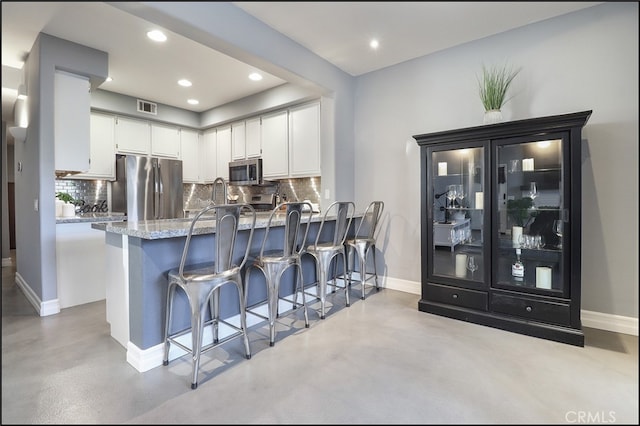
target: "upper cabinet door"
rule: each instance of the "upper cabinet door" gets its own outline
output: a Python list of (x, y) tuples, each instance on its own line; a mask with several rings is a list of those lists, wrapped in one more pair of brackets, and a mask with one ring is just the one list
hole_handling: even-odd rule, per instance
[(186, 129), (181, 129), (180, 135), (181, 141), (181, 149), (183, 165), (183, 183), (200, 183), (200, 169), (201, 165), (200, 154), (200, 136), (197, 131)]
[(231, 126), (224, 126), (226, 127), (217, 128), (216, 155), (216, 163), (217, 175), (225, 180), (228, 180), (228, 164), (231, 160)]
[(288, 111), (283, 111), (262, 117), (261, 135), (262, 145), (263, 173), (264, 178), (273, 178), (288, 177), (289, 173), (288, 167), (289, 163), (288, 150)]
[(178, 127), (152, 123), (151, 126), (151, 154), (154, 156), (178, 159), (180, 158), (180, 130)]
[(116, 152), (126, 154), (130, 153), (133, 154), (150, 155), (151, 133), (149, 121), (139, 120), (122, 117), (116, 117), (115, 135), (116, 143)]
[(201, 162), (201, 171), (203, 183), (211, 183), (217, 178), (217, 160), (216, 158), (217, 132), (215, 128), (204, 131), (203, 135), (202, 152), (200, 156)]
[(254, 117), (256, 118), (249, 119), (245, 121), (245, 138), (246, 156), (247, 158), (260, 157), (261, 155), (261, 117)]
[(245, 135), (245, 122), (244, 121), (240, 122), (234, 123), (231, 126), (232, 146), (231, 151), (233, 160), (240, 160), (246, 158)]
[(320, 166), (320, 104), (317, 102), (303, 106), (289, 109), (289, 145), (290, 175), (293, 177), (302, 177), (317, 176), (321, 175)]
[(89, 169), (90, 157), (90, 87), (89, 80), (85, 77), (56, 70), (54, 86), (54, 135), (55, 171), (87, 172)]
[(71, 176), (67, 178), (95, 180), (93, 179), (100, 179), (115, 180), (115, 119), (113, 115), (92, 112), (90, 118), (90, 167), (88, 172)]

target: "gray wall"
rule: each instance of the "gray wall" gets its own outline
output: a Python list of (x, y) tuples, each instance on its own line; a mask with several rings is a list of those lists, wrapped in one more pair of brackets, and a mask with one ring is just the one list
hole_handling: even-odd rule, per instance
[(387, 276), (413, 281), (420, 281), (420, 185), (419, 150), (411, 135), (482, 125), (483, 108), (478, 96), (476, 74), (480, 73), (482, 64), (502, 63), (506, 60), (523, 69), (514, 82), (513, 98), (504, 109), (505, 119), (520, 119), (589, 110), (593, 113), (583, 132), (584, 161), (582, 167), (583, 198), (582, 203), (583, 230), (582, 235), (582, 309), (636, 318), (638, 314), (638, 122), (638, 3), (607, 3), (453, 48), (360, 77), (357, 82), (355, 116), (355, 192), (358, 205), (377, 197), (384, 199), (389, 216), (383, 235)]
[(29, 122), (26, 141), (16, 141), (14, 145), (15, 162), (23, 165), (22, 171), (15, 170), (16, 234), (16, 254), (17, 278), (30, 288), (39, 300), (46, 302), (57, 298), (55, 235), (55, 209), (54, 116), (54, 75), (56, 69), (60, 69), (89, 77), (93, 87), (105, 80), (108, 72), (108, 59), (106, 53), (41, 33), (38, 37), (25, 64), (28, 100), (28, 116)]

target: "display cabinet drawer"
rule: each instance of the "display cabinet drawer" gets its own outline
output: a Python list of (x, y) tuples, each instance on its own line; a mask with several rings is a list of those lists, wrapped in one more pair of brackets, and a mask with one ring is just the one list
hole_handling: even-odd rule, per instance
[(426, 298), (431, 301), (486, 311), (488, 310), (488, 296), (486, 292), (478, 291), (428, 283), (426, 286)]
[(522, 297), (493, 293), (491, 299), (491, 309), (493, 312), (516, 316), (536, 321), (561, 325), (570, 325), (570, 309), (569, 304), (558, 302), (545, 301)]

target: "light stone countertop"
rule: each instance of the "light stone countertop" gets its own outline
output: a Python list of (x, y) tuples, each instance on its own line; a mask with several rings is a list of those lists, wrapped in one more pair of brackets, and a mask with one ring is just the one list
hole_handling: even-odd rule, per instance
[(76, 214), (75, 216), (63, 217), (56, 217), (56, 224), (75, 223), (87, 223), (102, 222), (119, 221), (123, 221), (124, 217), (124, 213), (117, 213), (113, 212), (111, 213), (88, 213)]
[[(108, 232), (151, 240), (179, 237), (187, 236), (192, 220), (186, 217), (185, 219), (174, 219), (152, 220), (132, 222), (127, 221), (121, 222), (122, 221), (99, 223), (92, 223), (92, 228)], [(200, 219), (194, 229), (194, 235), (215, 234), (215, 219)], [(270, 212), (259, 212), (256, 216), (256, 229), (265, 228), (268, 222)], [(285, 212), (277, 214), (271, 226), (284, 226), (285, 222)], [(240, 222), (239, 229), (246, 229), (250, 227), (250, 219), (246, 217), (241, 217)], [(322, 221), (322, 215), (315, 213), (311, 219), (312, 223)], [(362, 217), (362, 213), (355, 213), (354, 219)], [(327, 220), (335, 220), (336, 216), (329, 216)], [(307, 213), (303, 217), (303, 223), (306, 219)]]

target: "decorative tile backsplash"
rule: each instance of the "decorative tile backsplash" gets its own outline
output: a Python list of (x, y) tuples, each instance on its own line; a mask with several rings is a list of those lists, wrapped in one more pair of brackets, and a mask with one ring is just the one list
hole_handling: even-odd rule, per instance
[[(228, 186), (228, 194), (232, 196), (239, 195), (238, 202), (249, 201), (252, 195), (263, 193), (278, 193), (284, 200), (291, 201), (302, 201), (307, 199), (314, 203), (320, 203), (321, 177), (312, 177), (310, 178), (295, 178), (278, 180), (272, 181), (274, 185), (252, 186), (238, 186), (232, 185)], [(195, 209), (203, 207), (211, 200), (213, 184), (184, 184), (184, 203), (185, 209)]]
[[(309, 200), (313, 203), (320, 203), (321, 183), (321, 177), (312, 177), (310, 178), (295, 178), (272, 181), (274, 185), (254, 186), (228, 186), (229, 195), (240, 195), (239, 202), (243, 199), (249, 201), (252, 195), (260, 193), (279, 193), (284, 201)], [(110, 201), (108, 197), (108, 185), (112, 185), (109, 181), (99, 180), (55, 179), (55, 192), (67, 192), (77, 201), (77, 212), (110, 212)], [(213, 184), (183, 184), (184, 209), (195, 209), (200, 208), (207, 204), (211, 198)]]
[(111, 182), (100, 180), (55, 179), (55, 192), (65, 192), (72, 196), (76, 201), (76, 213), (99, 212), (106, 212), (110, 211), (108, 203), (108, 191), (107, 187)]

